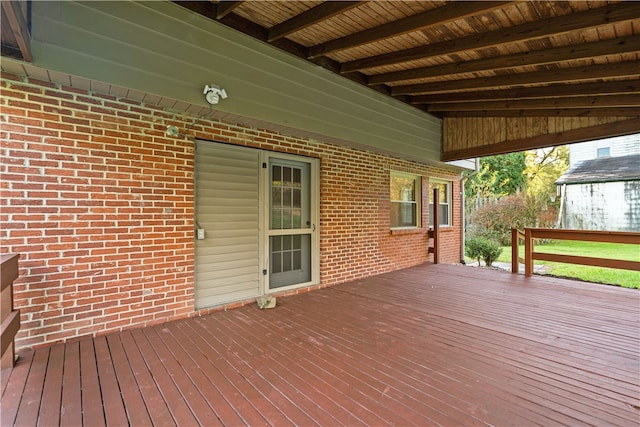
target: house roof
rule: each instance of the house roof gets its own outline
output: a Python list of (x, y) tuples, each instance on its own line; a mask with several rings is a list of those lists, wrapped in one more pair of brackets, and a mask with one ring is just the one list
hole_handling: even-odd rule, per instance
[(557, 180), (555, 184), (576, 184), (640, 180), (640, 155), (629, 155), (631, 156), (606, 157), (578, 162)]

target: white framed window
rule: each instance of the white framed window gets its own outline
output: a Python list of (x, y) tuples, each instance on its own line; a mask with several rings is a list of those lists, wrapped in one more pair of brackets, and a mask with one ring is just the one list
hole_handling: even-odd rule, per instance
[(420, 228), (421, 187), (421, 178), (417, 175), (401, 172), (391, 171), (390, 180), (391, 228), (395, 229), (400, 228)]
[(438, 209), (440, 226), (452, 226), (451, 213), (452, 213), (451, 204), (451, 182), (431, 178), (429, 188), (429, 225), (433, 226), (434, 203), (433, 196), (433, 190), (437, 188), (439, 191), (439, 205)]
[(597, 148), (597, 158), (605, 157), (609, 157), (611, 155), (610, 152), (610, 147), (608, 146), (604, 146), (606, 147), (601, 147)]

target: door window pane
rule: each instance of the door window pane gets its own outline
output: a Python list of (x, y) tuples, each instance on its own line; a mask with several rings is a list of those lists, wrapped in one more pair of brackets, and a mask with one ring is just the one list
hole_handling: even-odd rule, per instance
[(272, 165), (271, 200), (271, 229), (299, 229), (307, 225), (303, 218), (305, 211), (304, 200), (302, 189), (302, 172), (301, 168)]

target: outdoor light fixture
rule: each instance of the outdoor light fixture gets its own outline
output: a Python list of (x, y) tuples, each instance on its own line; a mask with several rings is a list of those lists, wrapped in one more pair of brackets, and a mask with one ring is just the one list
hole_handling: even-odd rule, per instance
[(179, 136), (179, 131), (178, 127), (173, 125), (169, 125), (166, 129), (166, 135), (168, 136), (175, 137)]
[(214, 105), (218, 104), (220, 99), (226, 99), (228, 96), (225, 90), (221, 88), (217, 85), (210, 85), (212, 86), (206, 85), (205, 86), (203, 93), (206, 99), (210, 104)]

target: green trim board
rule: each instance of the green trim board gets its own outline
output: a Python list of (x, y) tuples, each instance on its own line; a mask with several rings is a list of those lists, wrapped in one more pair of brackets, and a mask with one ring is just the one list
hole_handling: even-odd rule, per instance
[(195, 105), (208, 106), (202, 93), (205, 84), (217, 84), (225, 88), (230, 97), (214, 107), (218, 110), (347, 141), (377, 151), (397, 153), (399, 157), (411, 157), (433, 162), (440, 160), (442, 134), (441, 120), (424, 112), (338, 76), (330, 72), (212, 21), (170, 2), (33, 2), (33, 65), (46, 69), (113, 84)]

